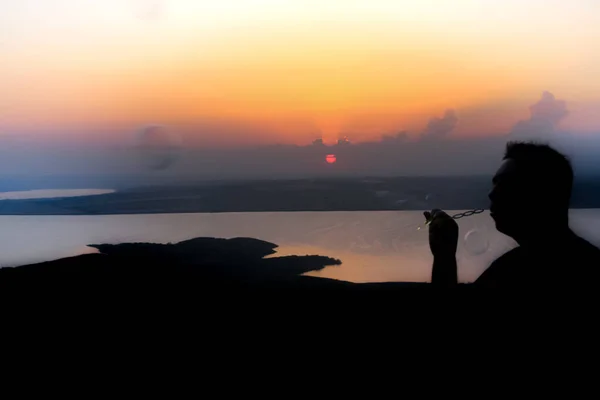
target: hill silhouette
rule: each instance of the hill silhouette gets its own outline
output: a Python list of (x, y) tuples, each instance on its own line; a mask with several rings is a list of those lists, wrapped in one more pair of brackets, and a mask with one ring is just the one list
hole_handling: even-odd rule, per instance
[[(277, 245), (257, 239), (247, 238), (220, 239), (216, 238), (196, 238), (173, 244), (135, 243), (89, 245), (99, 250), (100, 254), (88, 254), (19, 267), (0, 269), (0, 287), (5, 290), (70, 291), (83, 291), (88, 293), (96, 291), (111, 292), (120, 291), (141, 294), (151, 294), (158, 290), (164, 292), (183, 290), (193, 292), (224, 290), (239, 288), (275, 287), (279, 285), (296, 286), (319, 278), (300, 277), (303, 273), (319, 270), (332, 265), (340, 265), (341, 261), (329, 257), (314, 255), (264, 258), (276, 253)], [(321, 279), (337, 286), (348, 283)]]
[(93, 244), (89, 246), (98, 249), (99, 254), (88, 254), (19, 267), (0, 269), (0, 291), (24, 295), (30, 293), (50, 295), (108, 298), (112, 300), (125, 296), (143, 298), (165, 298), (175, 296), (197, 296), (221, 294), (238, 294), (248, 291), (266, 289), (280, 291), (300, 289), (348, 290), (381, 289), (411, 286), (421, 287), (427, 284), (409, 283), (357, 284), (349, 282), (301, 275), (308, 272), (320, 270), (328, 266), (342, 266), (342, 261), (330, 257), (318, 255), (304, 255), (275, 257), (277, 244), (251, 238), (240, 238), (226, 239), (202, 237), (171, 244), (138, 243), (110, 244)]

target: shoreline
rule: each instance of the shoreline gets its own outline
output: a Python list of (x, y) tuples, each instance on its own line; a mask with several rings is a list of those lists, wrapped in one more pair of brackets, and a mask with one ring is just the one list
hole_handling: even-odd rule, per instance
[(36, 189), (16, 191), (10, 191), (0, 192), (0, 201), (10, 201), (33, 200), (43, 200), (60, 199), (76, 197), (83, 197), (103, 195), (116, 193), (117, 191), (113, 189), (95, 189)]

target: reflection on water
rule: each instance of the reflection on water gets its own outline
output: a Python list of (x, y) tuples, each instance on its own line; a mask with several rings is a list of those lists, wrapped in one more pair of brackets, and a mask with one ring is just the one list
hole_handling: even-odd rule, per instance
[[(189, 214), (75, 216), (0, 216), (0, 266), (17, 265), (60, 258), (91, 251), (85, 244), (136, 242), (152, 242), (161, 243), (176, 242), (200, 236), (221, 237), (252, 237), (276, 243), (280, 246), (277, 255), (296, 255), (317, 254), (341, 259), (343, 265), (326, 268), (310, 275), (360, 282), (395, 281), (426, 281), (430, 278), (432, 258), (428, 248), (427, 231), (415, 229), (423, 222), (422, 212), (414, 211), (392, 211), (388, 212), (316, 212)], [(462, 281), (473, 281), (498, 256), (513, 246), (512, 241), (495, 230), (488, 212), (458, 220), (461, 231), (458, 254), (459, 276)], [(576, 231), (596, 244), (600, 244), (600, 210), (572, 210), (572, 224)], [(465, 234), (475, 229), (488, 246), (486, 250), (468, 251), (465, 244)]]

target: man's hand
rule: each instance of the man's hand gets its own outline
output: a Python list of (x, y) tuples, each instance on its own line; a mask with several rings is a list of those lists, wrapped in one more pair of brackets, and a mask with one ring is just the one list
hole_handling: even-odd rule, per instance
[(457, 271), (456, 254), (458, 239), (458, 224), (447, 214), (439, 209), (435, 209), (430, 212), (424, 212), (425, 218), (430, 221), (429, 230), (429, 237), (430, 247), (434, 257), (432, 272), (432, 284), (436, 287), (455, 287), (458, 281), (457, 276)]
[(429, 241), (431, 250), (434, 257), (455, 257), (457, 248), (459, 228), (456, 222), (446, 213), (438, 209), (435, 209), (430, 212), (424, 212), (425, 218), (430, 221), (429, 228)]

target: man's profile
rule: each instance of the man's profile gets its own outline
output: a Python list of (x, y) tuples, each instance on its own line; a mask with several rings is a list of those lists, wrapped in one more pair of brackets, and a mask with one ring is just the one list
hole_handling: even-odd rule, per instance
[[(495, 222), (497, 230), (513, 238), (520, 245), (498, 258), (474, 283), (479, 286), (513, 287), (517, 286), (538, 287), (593, 284), (600, 271), (600, 250), (572, 232), (569, 226), (568, 214), (573, 180), (573, 170), (569, 161), (565, 156), (547, 145), (521, 142), (509, 142), (507, 146), (503, 162), (493, 179), (493, 188), (489, 194), (491, 215)], [(431, 220), (429, 235), (430, 245), (434, 258), (432, 274), (432, 284), (440, 286), (452, 286), (457, 284), (456, 250), (458, 239), (458, 226), (454, 220), (440, 209), (425, 213), (426, 218)]]

